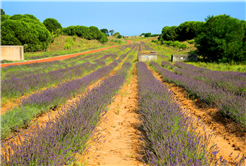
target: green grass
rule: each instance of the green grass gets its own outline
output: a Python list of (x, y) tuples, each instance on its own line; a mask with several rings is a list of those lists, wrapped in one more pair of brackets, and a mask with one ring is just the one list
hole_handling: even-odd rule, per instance
[(215, 63), (211, 63), (199, 62), (185, 62), (188, 64), (194, 65), (194, 66), (207, 68), (212, 70), (221, 71), (229, 71), (242, 72), (246, 72), (246, 65), (240, 64), (237, 65), (237, 64), (220, 63), (219, 64)]

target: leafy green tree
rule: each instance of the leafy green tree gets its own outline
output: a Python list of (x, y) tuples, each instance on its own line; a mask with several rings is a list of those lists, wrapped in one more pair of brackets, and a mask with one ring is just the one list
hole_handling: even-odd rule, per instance
[(122, 38), (123, 36), (122, 35), (118, 35), (117, 38)]
[(110, 31), (111, 37), (114, 33), (114, 30), (110, 30), (109, 33)]
[(145, 33), (145, 37), (151, 37), (151, 33)]
[(109, 32), (105, 27), (104, 29), (100, 29), (100, 31), (104, 33), (108, 36), (109, 36)]
[(228, 15), (219, 15), (217, 16), (209, 16), (205, 19), (206, 23), (202, 26), (198, 35), (195, 39), (195, 45), (197, 48), (200, 55), (207, 59), (211, 61), (231, 62), (234, 61), (246, 61), (245, 46), (245, 22), (231, 17)]
[(11, 17), (8, 15), (1, 15), (1, 23), (2, 23)]
[(90, 26), (89, 28), (91, 33), (92, 39), (100, 39), (101, 37), (101, 32), (98, 28), (94, 26)]
[(43, 23), (49, 31), (51, 34), (51, 41), (53, 44), (54, 39), (59, 36), (62, 32), (62, 27), (61, 25), (56, 19), (52, 18), (46, 18), (43, 22)]
[(162, 36), (163, 40), (172, 40), (172, 41), (176, 40), (177, 36), (176, 31), (175, 33), (175, 28), (176, 30), (177, 26), (173, 26), (169, 27), (170, 26), (165, 26), (162, 30)]
[(100, 37), (99, 42), (104, 43), (106, 43), (108, 40), (108, 38), (106, 34), (105, 33), (101, 33), (101, 39)]
[(1, 9), (1, 15), (5, 15), (5, 13), (3, 9)]
[(53, 33), (59, 32), (56, 30), (61, 29), (62, 29), (62, 28), (61, 24), (55, 19), (53, 18), (46, 18), (43, 22), (43, 23), (50, 32), (50, 33), (54, 32)]
[[(75, 26), (70, 26), (68, 27), (62, 29), (62, 30), (65, 35), (73, 36), (75, 34), (74, 29), (75, 31)], [(81, 36), (80, 35), (80, 37), (81, 37)]]
[(177, 35), (177, 40), (182, 41), (193, 39), (195, 37), (196, 37), (199, 30), (204, 23), (204, 22), (191, 21), (187, 21), (185, 22), (180, 24), (175, 30), (175, 31)]
[(1, 33), (2, 31), (1, 38), (1, 44), (6, 45), (24, 45), (25, 52), (26, 51), (30, 51), (34, 50), (47, 49), (50, 41), (51, 41), (51, 37), (50, 33), (46, 28), (37, 18), (32, 15), (27, 14), (23, 15), (14, 15), (10, 17), (1, 24)]
[(121, 34), (118, 32), (117, 32), (113, 34), (113, 36), (117, 36)]
[(160, 36), (160, 34), (151, 34), (151, 37), (155, 37)]

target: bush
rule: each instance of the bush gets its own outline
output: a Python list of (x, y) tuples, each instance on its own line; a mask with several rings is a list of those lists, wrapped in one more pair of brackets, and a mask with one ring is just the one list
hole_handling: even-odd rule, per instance
[(196, 42), (193, 40), (188, 40), (186, 41), (190, 44), (194, 44)]
[(122, 38), (122, 35), (118, 35), (117, 38)]
[(179, 41), (173, 41), (175, 42), (171, 41), (163, 41), (163, 45), (164, 44), (168, 46), (172, 46), (184, 49), (186, 49), (190, 47), (184, 43), (180, 43)]
[(191, 21), (187, 21), (185, 22), (180, 24), (175, 30), (175, 31), (177, 35), (176, 40), (183, 41), (192, 39), (198, 35), (199, 31), (201, 28), (201, 26), (205, 23), (203, 22)]
[(43, 22), (43, 23), (50, 32), (50, 33), (54, 32), (53, 33), (59, 32), (56, 30), (61, 29), (62, 29), (62, 28), (61, 24), (55, 19), (53, 18), (46, 18)]
[(22, 45), (26, 44), (25, 47), (25, 51), (39, 50), (43, 49), (47, 49), (50, 41), (51, 41), (51, 35), (49, 31), (46, 28), (37, 18), (32, 15), (27, 14), (23, 15), (18, 14), (12, 16), (8, 19), (1, 23), (1, 33), (2, 33), (1, 37), (2, 45)]
[(113, 36), (119, 36), (120, 34), (121, 33), (117, 32), (112, 35)]
[(70, 43), (65, 43), (64, 48), (64, 49), (68, 49), (66, 50), (71, 49), (72, 45), (71, 47)]
[(77, 36), (75, 34), (73, 37), (74, 42), (75, 41), (76, 41)]
[(92, 38), (93, 39), (100, 39), (101, 37), (101, 33), (102, 33), (98, 28), (94, 26), (91, 26), (89, 27)]
[(199, 35), (195, 39), (195, 44), (200, 55), (205, 59), (205, 58), (211, 61), (229, 62), (230, 63), (233, 61), (237, 62), (241, 62), (246, 61), (246, 45), (245, 43), (246, 39), (245, 34), (246, 36), (246, 26), (245, 21), (230, 17), (229, 15), (220, 15), (218, 16), (209, 16), (205, 19), (206, 23), (202, 26)]
[(100, 43), (105, 43), (109, 40), (108, 39), (106, 34), (101, 32), (101, 38), (99, 40)]

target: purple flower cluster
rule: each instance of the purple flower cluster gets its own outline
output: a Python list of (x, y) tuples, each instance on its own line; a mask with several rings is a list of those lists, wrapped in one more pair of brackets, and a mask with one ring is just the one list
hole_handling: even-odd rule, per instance
[(231, 93), (220, 88), (214, 87), (212, 85), (200, 80), (191, 78), (186, 76), (173, 73), (168, 70), (161, 67), (158, 63), (154, 62), (150, 62), (150, 65), (154, 67), (154, 69), (162, 75), (164, 81), (172, 82), (178, 85), (183, 87), (187, 90), (189, 94), (198, 97), (203, 101), (208, 104), (214, 104), (218, 107), (220, 112), (222, 116), (229, 117), (246, 128), (246, 101), (244, 96), (239, 96)]
[(221, 88), (224, 90), (234, 94), (239, 95), (245, 96), (246, 92), (246, 73), (235, 72), (217, 71), (212, 71), (208, 69), (201, 68), (179, 62), (179, 67), (182, 67), (179, 69), (180, 68), (174, 69), (176, 73), (184, 75), (188, 77), (193, 77), (191, 78), (202, 80), (210, 84), (214, 87)]
[(74, 78), (81, 76), (86, 72), (92, 71), (98, 67), (105, 65), (105, 62), (102, 60), (109, 57), (116, 58), (116, 54), (108, 54), (96, 61), (95, 60), (96, 64), (85, 63), (79, 64), (75, 66), (64, 68), (63, 68), (45, 73), (41, 73), (32, 75), (26, 77), (18, 78), (14, 78), (6, 80), (2, 80), (1, 82), (2, 88), (2, 97), (6, 98), (7, 99), (15, 97), (18, 97), (30, 92), (33, 91), (40, 89), (40, 88), (52, 85), (57, 84), (66, 80)]
[(87, 145), (85, 144), (89, 138), (99, 120), (99, 115), (105, 112), (107, 106), (112, 100), (121, 86), (124, 82), (131, 65), (130, 63), (125, 63), (119, 71), (114, 75), (104, 80), (99, 87), (95, 87), (90, 91), (88, 91), (86, 96), (79, 98), (81, 99), (68, 109), (62, 111), (60, 115), (54, 120), (47, 122), (45, 127), (41, 128), (37, 126), (37, 130), (25, 136), (18, 146), (11, 142), (8, 142), (11, 148), (7, 149), (5, 148), (6, 142), (1, 143), (5, 149), (5, 153), (1, 153), (1, 159), (2, 165), (67, 165), (71, 163), (76, 153), (82, 153)]
[(168, 68), (172, 69), (176, 67), (170, 63), (166, 61), (162, 61), (161, 64), (163, 67), (170, 67)]
[[(5, 113), (2, 117), (1, 123), (2, 127), (1, 137), (3, 138), (7, 137), (11, 133), (11, 129), (19, 128), (23, 127), (28, 124), (34, 118), (39, 114), (45, 113), (51, 109), (55, 109), (56, 108), (70, 98), (75, 97), (79, 93), (85, 90), (86, 87), (104, 76), (109, 74), (128, 54), (131, 50), (126, 53), (121, 55), (118, 60), (116, 60), (107, 66), (100, 68), (94, 72), (80, 79), (76, 79), (60, 84), (56, 87), (51, 87), (39, 92), (35, 93), (29, 97), (22, 100), (21, 102), (21, 106)], [(99, 64), (102, 61), (98, 61)], [(27, 116), (23, 116), (24, 113)], [(27, 109), (24, 111), (22, 110)]]
[[(103, 51), (89, 54), (85, 56), (86, 55), (82, 55), (63, 60), (59, 61), (55, 61), (47, 62), (37, 63), (22, 65), (9, 66), (7, 67), (1, 68), (2, 74), (2, 79), (8, 79), (15, 78), (24, 77), (47, 71), (52, 71), (68, 67), (74, 66), (80, 64), (77, 62), (82, 61), (91, 60), (95, 58), (101, 57), (102, 55), (106, 55), (104, 54), (110, 50), (105, 50)], [(115, 51), (115, 48), (113, 52), (111, 50), (111, 53), (116, 53), (120, 51), (124, 51), (125, 48), (130, 48), (131, 46), (132, 45), (129, 45), (125, 46), (118, 46)], [(7, 73), (3, 75), (3, 73)]]
[(148, 164), (153, 165), (197, 165), (195, 166), (204, 165), (209, 165), (209, 158), (208, 158), (211, 153), (207, 150), (208, 146), (209, 140), (211, 136), (207, 133), (203, 136), (198, 137), (195, 133), (195, 128), (193, 123), (198, 123), (193, 121), (187, 117), (182, 113), (180, 108), (173, 97), (171, 91), (154, 77), (152, 73), (148, 69), (145, 63), (141, 62), (137, 62), (137, 68), (139, 96), (139, 110), (142, 117), (143, 127), (145, 134), (143, 137), (147, 148), (146, 153)]

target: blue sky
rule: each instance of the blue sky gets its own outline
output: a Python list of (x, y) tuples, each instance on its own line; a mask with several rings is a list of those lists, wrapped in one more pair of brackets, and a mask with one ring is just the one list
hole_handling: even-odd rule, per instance
[(96, 26), (100, 29), (105, 28), (109, 30), (113, 29), (115, 32), (119, 32), (123, 35), (127, 35), (131, 36), (149, 32), (153, 34), (161, 33), (162, 28), (165, 26), (177, 26), (181, 23), (187, 21), (205, 21), (205, 18), (209, 15), (215, 15), (226, 14), (241, 20), (245, 20), (246, 11), (245, 13), (246, 4), (244, 1), (232, 2), (233, 1), (215, 2), (208, 1), (198, 2), (200, 1), (194, 2), (189, 1), (181, 2), (170, 2), (166, 1), (158, 2), (146, 2), (142, 1), (138, 2), (96, 2), (74, 1), (73, 2), (63, 1), (1, 1), (1, 7), (7, 15), (22, 14), (31, 14), (38, 18), (42, 22), (47, 18), (55, 18), (61, 23), (62, 27), (66, 27), (72, 25)]

